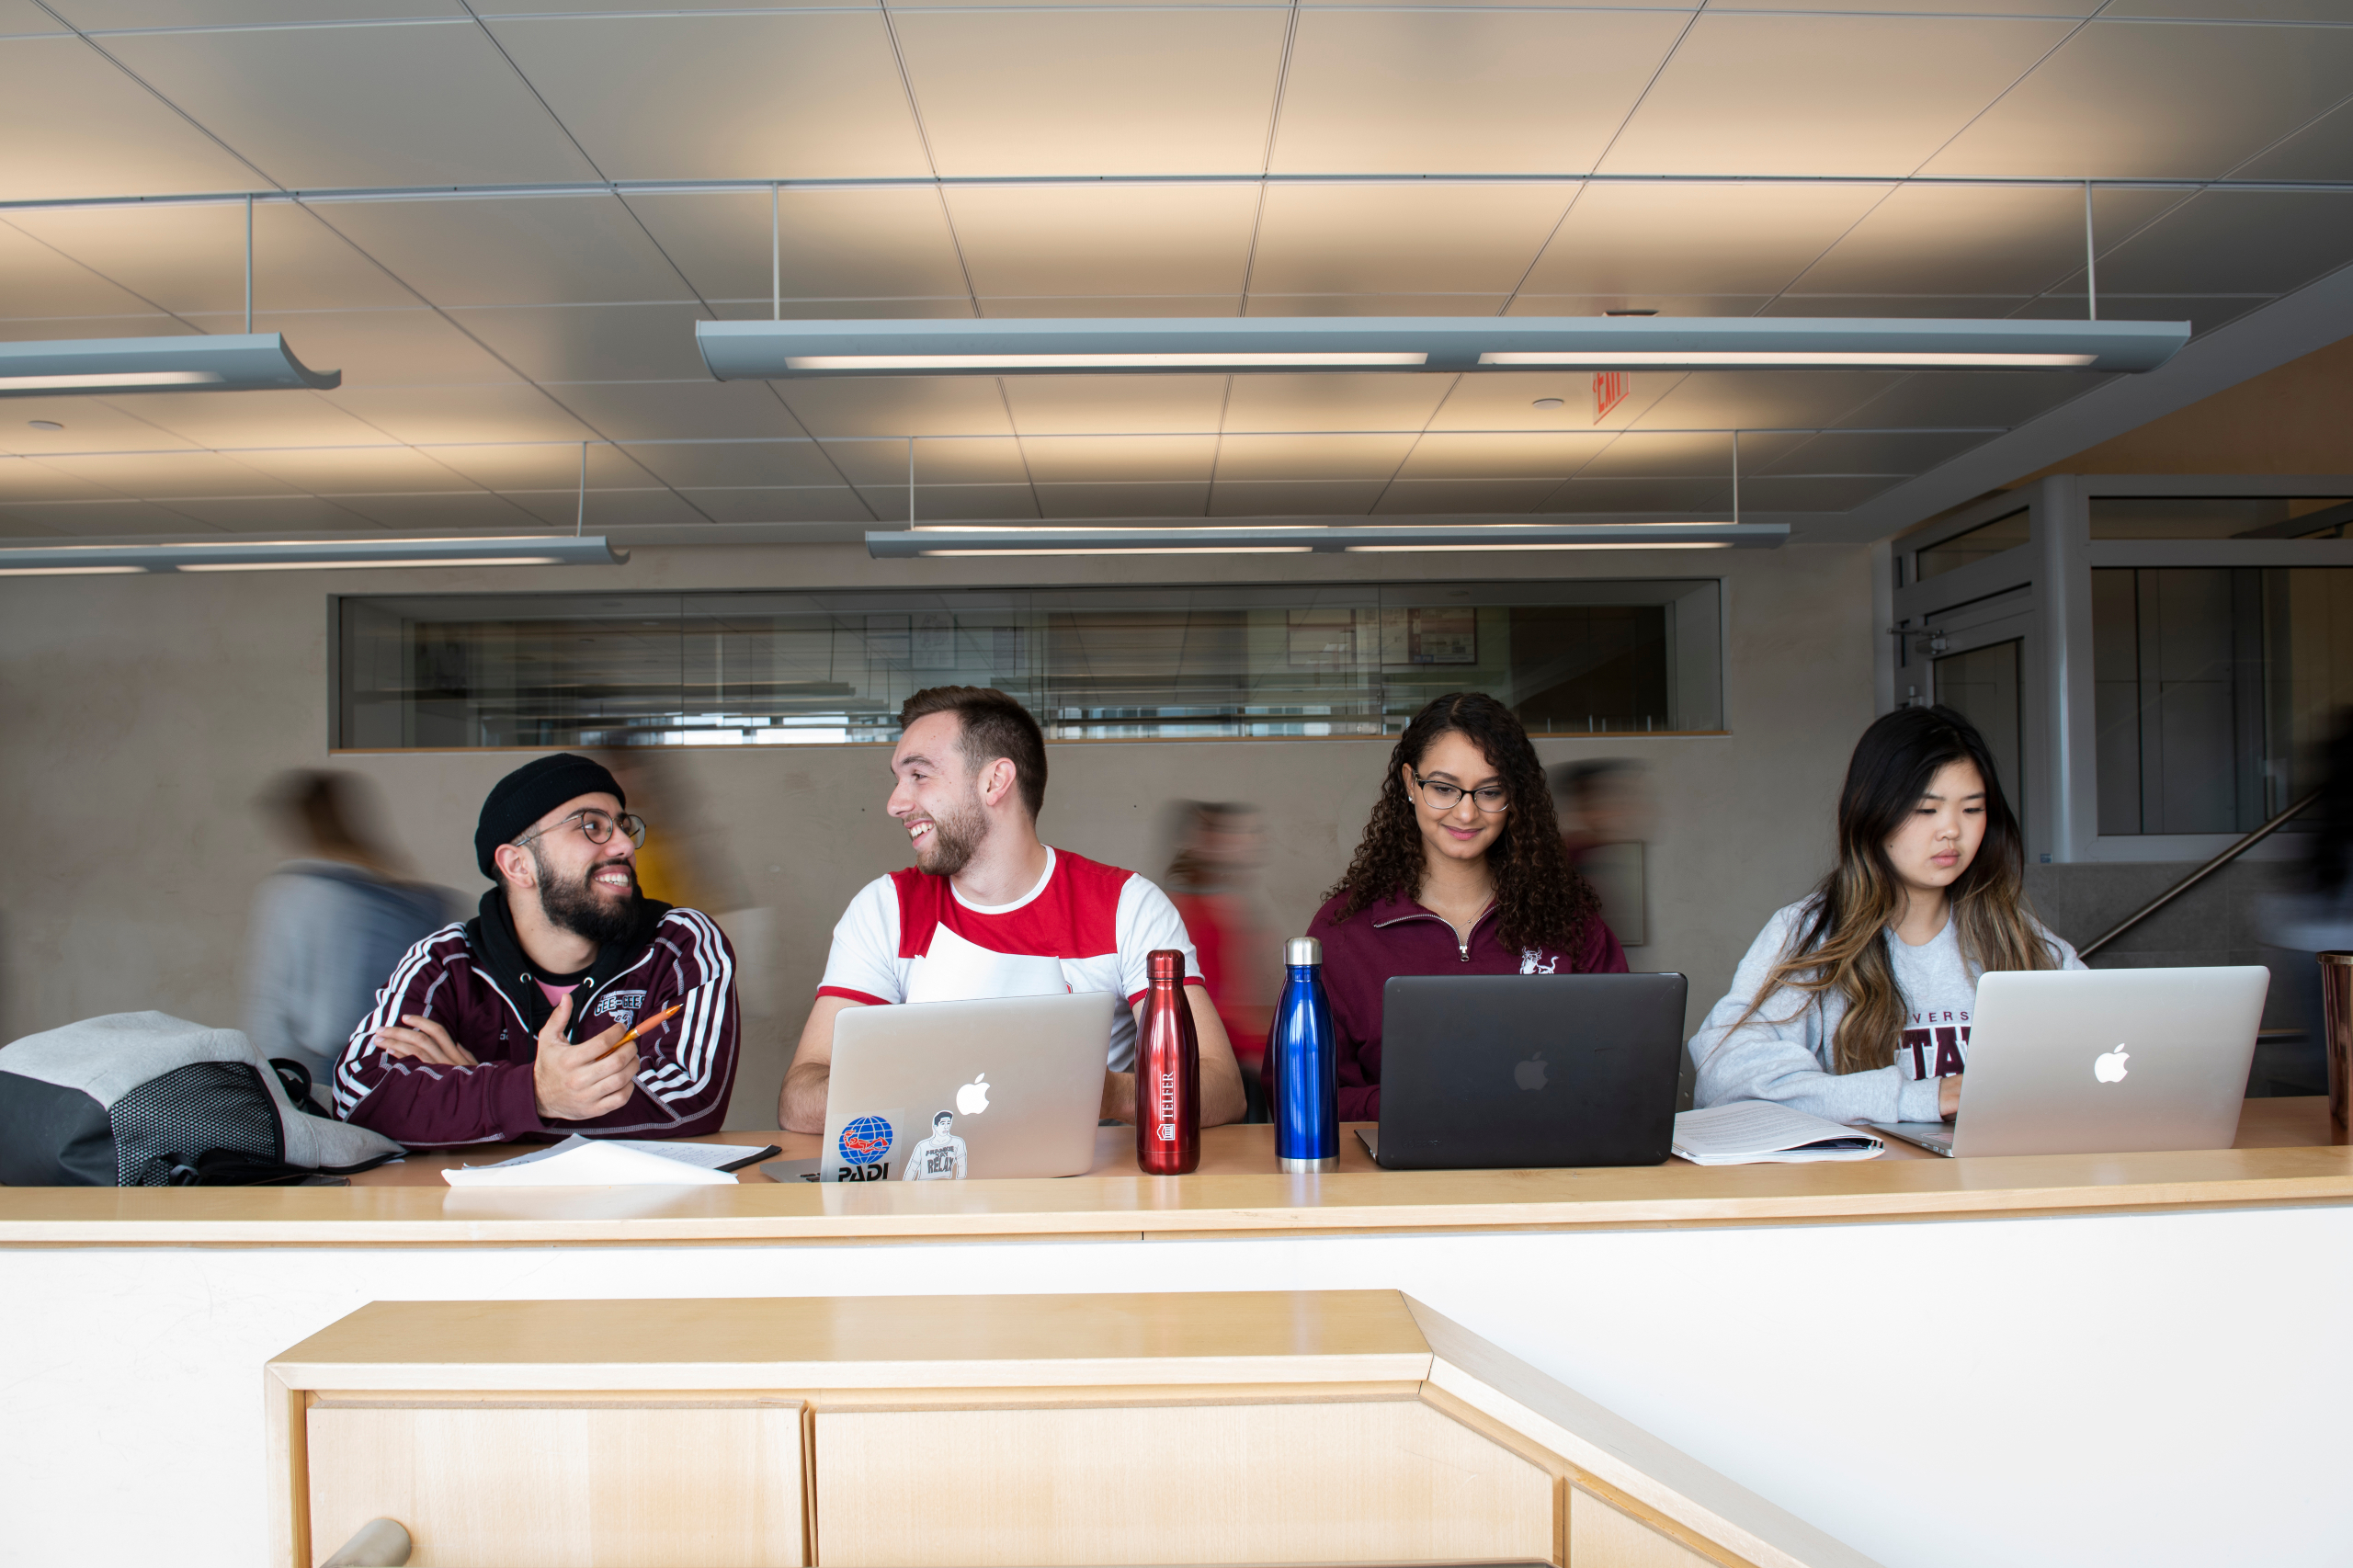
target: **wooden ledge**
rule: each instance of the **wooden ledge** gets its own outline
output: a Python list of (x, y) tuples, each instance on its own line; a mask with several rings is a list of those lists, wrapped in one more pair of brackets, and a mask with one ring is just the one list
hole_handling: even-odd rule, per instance
[[(1105, 1130), (1095, 1173), (1062, 1180), (847, 1186), (773, 1182), (753, 1170), (736, 1186), (645, 1188), (449, 1189), (438, 1176), (450, 1155), (416, 1156), (397, 1171), (343, 1188), (0, 1188), (0, 1246), (106, 1245), (806, 1244), (1032, 1239), (1076, 1241), (1892, 1221), (2353, 1203), (2353, 1148), (2328, 1145), (2323, 1100), (2250, 1101), (2238, 1149), (2191, 1153), (2029, 1156), (1956, 1161), (1902, 1157), (1826, 1165), (1411, 1173), (1380, 1172), (1350, 1135), (1342, 1171), (1316, 1177), (1275, 1175), (1268, 1127), (1233, 1127), (1206, 1132), (1204, 1167), (1188, 1178), (1146, 1178), (1133, 1169), (1126, 1130)], [(813, 1153), (814, 1139), (786, 1134), (730, 1133), (734, 1142), (784, 1143), (787, 1154)]]

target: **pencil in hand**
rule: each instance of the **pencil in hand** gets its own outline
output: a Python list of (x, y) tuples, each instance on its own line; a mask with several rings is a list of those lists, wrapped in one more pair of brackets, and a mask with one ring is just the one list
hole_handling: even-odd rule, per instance
[(624, 1033), (615, 1044), (615, 1050), (638, 1040), (642, 1035), (664, 1026), (666, 1022), (683, 1010), (683, 1002), (672, 1006), (651, 1017), (639, 1021)]

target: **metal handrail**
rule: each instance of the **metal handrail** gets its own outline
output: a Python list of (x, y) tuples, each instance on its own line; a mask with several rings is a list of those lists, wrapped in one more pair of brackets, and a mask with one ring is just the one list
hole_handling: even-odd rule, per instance
[(2324, 791), (2316, 789), (2255, 830), (2248, 833), (2095, 940), (2078, 949), (2078, 956), (2086, 960), (2284, 825), (2287, 822), (2319, 801)]

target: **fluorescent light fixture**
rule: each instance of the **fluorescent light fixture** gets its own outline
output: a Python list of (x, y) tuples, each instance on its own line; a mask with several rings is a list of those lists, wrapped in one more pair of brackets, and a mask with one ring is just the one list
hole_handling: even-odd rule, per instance
[(629, 560), (627, 552), (612, 549), (604, 536), (510, 536), (477, 538), (349, 538), (305, 540), (207, 540), (146, 544), (0, 548), (0, 576), (494, 566), (555, 564), (617, 564)]
[(313, 371), (301, 363), (278, 333), (0, 343), (0, 396), (174, 390), (231, 391), (332, 389), (340, 385), (340, 371)]
[(2099, 358), (2096, 353), (2029, 353), (1882, 351), (1791, 351), (1747, 350), (1687, 351), (1620, 351), (1594, 353), (1493, 352), (1480, 355), (1480, 365), (1499, 368), (1647, 369), (1765, 368), (1780, 369), (1829, 368), (2086, 369)]
[(1643, 369), (1809, 369), (1843, 368), (2143, 371), (2162, 366), (2189, 337), (2188, 323), (1995, 319), (1740, 317), (1337, 317), (708, 321), (696, 324), (697, 342), (710, 374), (722, 381), (886, 375), (1205, 372), (1307, 369), (1468, 372), (1552, 368)]
[(1776, 548), (1788, 540), (1785, 525), (1696, 522), (1599, 523), (1557, 518), (1533, 522), (1474, 519), (1326, 525), (1276, 518), (1197, 528), (1099, 522), (1080, 526), (926, 525), (909, 530), (870, 531), (864, 536), (871, 558), (905, 559), (927, 556), (1264, 553), (1492, 551)]

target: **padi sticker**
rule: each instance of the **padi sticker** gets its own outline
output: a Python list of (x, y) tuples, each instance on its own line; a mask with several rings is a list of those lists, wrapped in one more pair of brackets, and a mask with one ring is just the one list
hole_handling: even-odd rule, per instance
[(868, 1115), (852, 1119), (846, 1124), (837, 1140), (837, 1149), (845, 1165), (836, 1173), (837, 1181), (867, 1181), (885, 1179), (887, 1169), (885, 1160), (892, 1142), (892, 1125), (885, 1117)]

